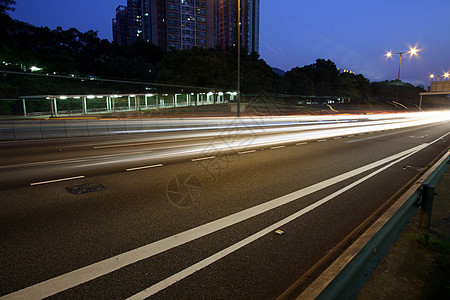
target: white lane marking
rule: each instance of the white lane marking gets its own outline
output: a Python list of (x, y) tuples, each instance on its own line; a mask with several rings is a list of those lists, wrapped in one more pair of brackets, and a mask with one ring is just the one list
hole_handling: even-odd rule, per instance
[(302, 142), (300, 143), (295, 144), (297, 145), (304, 145), (309, 143), (307, 142)]
[(273, 149), (278, 149), (286, 147), (287, 146), (274, 146), (269, 149), (275, 150)]
[(336, 139), (341, 139), (343, 137), (336, 137), (333, 139), (338, 140)]
[(146, 150), (144, 151), (141, 150), (137, 151), (130, 151), (126, 153), (122, 153), (103, 155), (95, 156), (91, 156), (80, 158), (54, 160), (37, 162), (27, 163), (12, 165), (0, 166), (0, 170), (1, 169), (16, 167), (26, 167), (44, 165), (62, 163), (71, 163), (84, 162), (88, 161), (92, 159), (102, 159), (110, 157), (122, 156), (126, 156), (131, 154), (129, 153), (136, 154), (142, 154), (146, 153), (153, 152), (152, 150)]
[(314, 203), (287, 217), (240, 241), (191, 266), (165, 279), (142, 291), (126, 299), (129, 300), (136, 300), (145, 299), (176, 283), (217, 261), (243, 247), (270, 233), (279, 228), (311, 211), (336, 197), (341, 194), (367, 180), (388, 168), (394, 165), (408, 157), (422, 150), (418, 149), (406, 155), (371, 173), (343, 188)]
[(250, 150), (246, 151), (239, 152), (237, 153), (241, 155), (242, 154), (244, 154), (253, 153), (257, 151), (255, 150)]
[(39, 182), (31, 183), (30, 184), (31, 186), (40, 185), (46, 184), (59, 182), (64, 181), (79, 179), (85, 178), (85, 176), (78, 176), (74, 177), (64, 178), (52, 180)]
[(322, 140), (317, 140), (317, 142), (323, 142), (328, 140), (326, 139), (320, 139)]
[[(399, 134), (408, 132), (413, 131), (418, 129), (416, 128), (412, 128), (410, 129), (409, 129), (398, 131), (382, 134), (381, 135), (371, 136), (363, 138), (346, 141), (346, 143), (353, 143), (368, 140), (383, 137)], [(432, 124), (430, 125), (422, 126), (421, 129), (431, 127), (436, 125), (437, 124)], [(383, 131), (376, 131), (374, 132), (370, 132), (373, 133), (380, 133)]]
[(354, 135), (349, 135), (346, 137), (354, 137)]
[(120, 147), (126, 147), (133, 146), (148, 145), (166, 143), (171, 143), (187, 141), (202, 140), (209, 139), (213, 139), (213, 137), (202, 137), (204, 138), (199, 138), (181, 139), (175, 140), (157, 141), (145, 142), (139, 143), (119, 144), (106, 145), (102, 146), (98, 146), (92, 147), (95, 149), (113, 148)]
[(126, 169), (126, 171), (132, 171), (146, 169), (150, 168), (154, 168), (163, 166), (163, 164), (155, 164), (157, 165), (153, 165), (138, 167)]
[(188, 230), (118, 255), (44, 281), (7, 295), (0, 297), (0, 300), (7, 299), (40, 299), (48, 297), (92, 280), (110, 273), (132, 264), (187, 243), (236, 224), (281, 206), (350, 178), (419, 150), (430, 144), (423, 144), (412, 148), (342, 174), (272, 200), (219, 219)]
[(215, 156), (211, 156), (209, 157), (205, 157), (193, 159), (191, 161), (195, 162), (196, 161), (200, 161), (204, 160), (213, 159), (217, 157)]

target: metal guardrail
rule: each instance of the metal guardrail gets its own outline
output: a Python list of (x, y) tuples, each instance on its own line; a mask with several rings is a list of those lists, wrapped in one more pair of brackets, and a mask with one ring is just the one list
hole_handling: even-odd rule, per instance
[[(430, 198), (425, 202), (425, 198), (433, 195), (431, 191), (445, 172), (450, 162), (450, 151), (446, 151), (448, 152), (422, 176), (374, 223), (333, 263), (310, 285), (303, 292), (297, 299), (354, 299), (377, 266), (397, 239), (400, 234), (420, 207), (425, 210), (424, 204), (429, 202)], [(424, 212), (425, 217), (430, 217), (426, 212)]]

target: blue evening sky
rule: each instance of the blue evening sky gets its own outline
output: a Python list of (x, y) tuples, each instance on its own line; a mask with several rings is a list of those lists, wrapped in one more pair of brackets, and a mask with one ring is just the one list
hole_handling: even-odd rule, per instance
[[(421, 50), (418, 57), (410, 58), (404, 54), (401, 69), (401, 80), (417, 84), (429, 85), (429, 73), (441, 74), (450, 70), (450, 0), (432, 0), (428, 1), (410, 0), (330, 0), (313, 1), (292, 0), (261, 0), (260, 33), (260, 56), (270, 65), (287, 71), (296, 66), (302, 66), (314, 63), (317, 58), (331, 59), (338, 67), (356, 72), (373, 81), (397, 79), (399, 55), (387, 60), (384, 55), (387, 50), (398, 52), (404, 51), (415, 45)], [(101, 38), (112, 40), (111, 20), (115, 15), (115, 8), (119, 5), (126, 5), (126, 0), (17, 0), (16, 11), (10, 15), (16, 19), (38, 26), (47, 26), (52, 29), (61, 26), (65, 29), (74, 27), (81, 31), (96, 30)]]

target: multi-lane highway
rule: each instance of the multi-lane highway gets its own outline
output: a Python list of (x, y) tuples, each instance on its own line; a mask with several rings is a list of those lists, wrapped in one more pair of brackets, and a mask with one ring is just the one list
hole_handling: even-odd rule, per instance
[(449, 112), (428, 114), (348, 116), (282, 121), (266, 125), (256, 120), (241, 121), (221, 128), (114, 136), (3, 142), (0, 147), (0, 279), (0, 294), (6, 299), (27, 299), (51, 297), (65, 299), (80, 298), (143, 299), (148, 297), (167, 298), (272, 299), (276, 298), (409, 181), (427, 167), (429, 163), (447, 148), (450, 140)]

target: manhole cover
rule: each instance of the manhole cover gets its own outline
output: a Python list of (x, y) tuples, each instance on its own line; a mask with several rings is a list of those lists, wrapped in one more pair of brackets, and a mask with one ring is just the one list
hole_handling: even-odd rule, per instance
[(170, 202), (176, 206), (186, 208), (194, 205), (200, 201), (202, 194), (201, 184), (199, 179), (191, 174), (183, 173), (175, 176), (168, 182), (167, 189), (167, 196)]
[(99, 183), (86, 183), (88, 184), (76, 185), (78, 186), (67, 187), (66, 190), (70, 193), (74, 195), (83, 194), (88, 193), (101, 191), (106, 189), (108, 188)]

